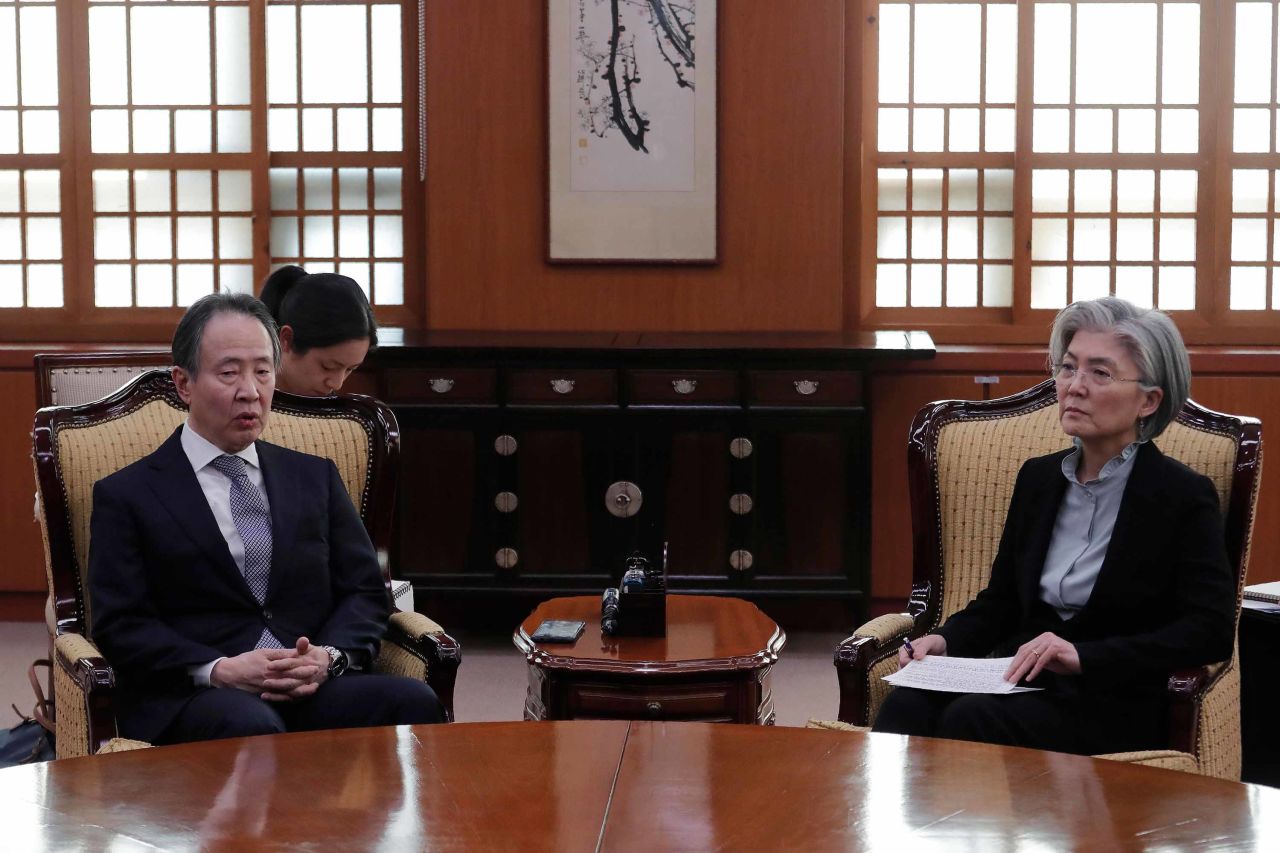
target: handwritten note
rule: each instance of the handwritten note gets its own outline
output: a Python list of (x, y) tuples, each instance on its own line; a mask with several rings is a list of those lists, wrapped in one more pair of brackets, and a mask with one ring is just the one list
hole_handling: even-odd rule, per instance
[(1039, 690), (1043, 688), (1018, 686), (1005, 680), (1003, 676), (1012, 661), (1011, 657), (993, 659), (989, 658), (963, 658), (931, 655), (921, 660), (915, 660), (896, 673), (885, 677), (885, 681), (894, 685), (947, 692), (1004, 694)]

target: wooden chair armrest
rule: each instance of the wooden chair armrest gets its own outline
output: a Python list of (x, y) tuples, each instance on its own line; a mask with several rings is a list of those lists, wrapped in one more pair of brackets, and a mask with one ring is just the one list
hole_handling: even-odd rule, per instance
[(57, 758), (96, 754), (101, 746), (118, 735), (113, 708), (115, 685), (114, 673), (95, 645), (82, 635), (65, 632), (54, 640), (54, 668), (55, 702), (58, 730), (56, 740)]
[(425, 665), (427, 682), (435, 692), (445, 709), (449, 720), (453, 719), (454, 690), (458, 666), (461, 661), (461, 652), (459, 643), (446, 633), (442, 627), (424, 615), (414, 612), (392, 612), (384, 640), (416, 659)]
[(834, 657), (840, 689), (839, 721), (865, 727), (870, 721), (869, 671), (872, 665), (889, 654), (894, 654), (916, 624), (909, 613), (882, 615), (866, 623), (838, 645)]
[(1205, 693), (1227, 668), (1227, 662), (1177, 670), (1170, 675), (1167, 685), (1169, 700), (1169, 744), (1171, 749), (1195, 755), (1197, 742), (1201, 700)]

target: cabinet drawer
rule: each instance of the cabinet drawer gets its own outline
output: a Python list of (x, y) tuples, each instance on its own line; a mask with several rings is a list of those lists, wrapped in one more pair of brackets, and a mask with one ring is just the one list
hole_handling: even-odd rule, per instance
[(734, 716), (734, 686), (726, 682), (710, 682), (701, 684), (673, 685), (627, 686), (611, 684), (578, 683), (569, 686), (567, 700), (570, 715), (575, 718), (669, 719), (731, 720)]
[(729, 371), (701, 370), (638, 370), (627, 373), (630, 402), (640, 405), (676, 405), (737, 404), (740, 398), (737, 373)]
[(616, 372), (611, 370), (591, 370), (570, 369), (566, 370), (524, 370), (514, 371), (510, 374), (508, 386), (508, 402), (515, 404), (560, 405), (611, 405), (617, 403), (617, 385)]
[(386, 372), (386, 395), (388, 403), (436, 404), (443, 405), (466, 403), (492, 403), (496, 401), (496, 370), (483, 368), (407, 368), (403, 369), (391, 369)]
[(854, 406), (862, 403), (862, 377), (860, 373), (846, 372), (789, 370), (785, 371), (757, 371), (750, 375), (750, 402), (755, 405), (804, 407), (813, 406)]

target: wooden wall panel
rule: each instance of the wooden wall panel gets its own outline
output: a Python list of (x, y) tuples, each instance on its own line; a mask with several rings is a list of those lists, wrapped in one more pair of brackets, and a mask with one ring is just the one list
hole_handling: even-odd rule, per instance
[(38, 525), (34, 520), (33, 509), (35, 488), (31, 456), (31, 430), (35, 409), (34, 374), (29, 370), (0, 370), (0, 398), (8, 402), (0, 419), (0, 544), (0, 592), (44, 592), (46, 588), (43, 547)]
[(842, 324), (845, 60), (845, 0), (811, 0), (781, 5), (767, 0), (720, 2), (719, 140), (721, 263), (716, 266), (547, 265), (546, 261), (546, 92), (545, 3), (540, 0), (440, 0), (427, 5), (428, 117), (427, 326), (436, 329), (664, 330), (835, 330)]

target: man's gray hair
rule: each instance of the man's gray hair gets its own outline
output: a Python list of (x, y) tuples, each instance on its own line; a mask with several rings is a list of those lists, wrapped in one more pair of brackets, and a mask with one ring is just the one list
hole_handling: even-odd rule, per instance
[(234, 313), (250, 317), (259, 321), (267, 331), (272, 345), (274, 367), (278, 371), (281, 364), (281, 350), (276, 324), (268, 309), (261, 301), (249, 294), (242, 293), (220, 292), (202, 297), (189, 307), (175, 330), (171, 350), (174, 365), (183, 369), (192, 377), (198, 375), (200, 348), (204, 331), (209, 321), (219, 313)]
[(1104, 297), (1094, 300), (1076, 302), (1061, 310), (1053, 322), (1050, 345), (1050, 358), (1053, 365), (1060, 365), (1071, 341), (1077, 331), (1113, 332), (1126, 348), (1139, 372), (1139, 384), (1144, 391), (1163, 389), (1163, 397), (1156, 412), (1140, 421), (1138, 439), (1145, 441), (1159, 436), (1173, 420), (1189, 397), (1191, 374), (1188, 354), (1180, 333), (1170, 317), (1159, 310), (1140, 308), (1118, 297)]

